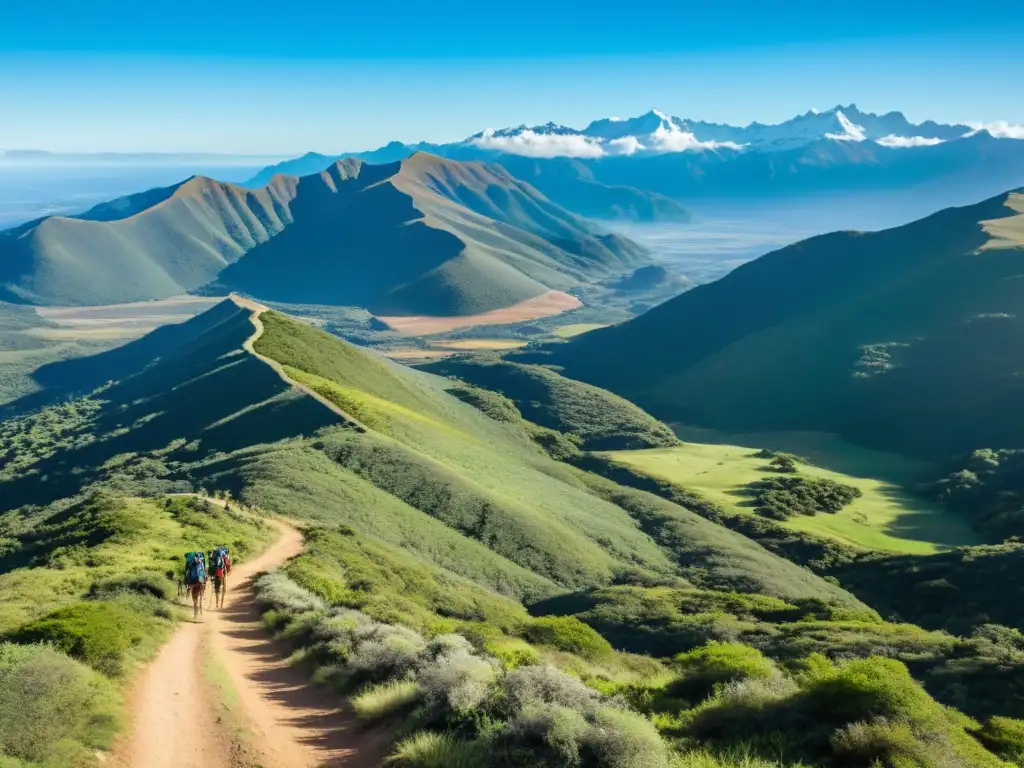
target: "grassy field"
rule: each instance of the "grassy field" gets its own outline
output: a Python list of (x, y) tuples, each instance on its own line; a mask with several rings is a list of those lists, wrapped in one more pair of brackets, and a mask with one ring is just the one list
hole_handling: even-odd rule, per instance
[(554, 331), (555, 335), (562, 338), (570, 338), (594, 330), (601, 328), (606, 327), (606, 324), (596, 323), (573, 323), (557, 327)]
[(446, 349), (462, 351), (491, 350), (502, 350), (519, 348), (527, 345), (526, 341), (510, 339), (466, 339), (462, 340), (439, 340), (432, 343), (436, 346)]
[[(911, 554), (930, 554), (956, 546), (980, 543), (979, 535), (958, 515), (937, 505), (917, 499), (895, 483), (862, 473), (855, 475), (801, 463), (798, 471), (810, 477), (823, 478), (858, 487), (864, 494), (838, 513), (796, 517), (784, 523), (792, 529), (831, 537), (864, 549)], [(738, 445), (689, 443), (677, 448), (612, 452), (606, 455), (646, 473), (663, 478), (695, 491), (735, 513), (753, 514), (745, 486), (778, 474), (767, 471), (767, 461), (755, 456), (757, 449)], [(860, 464), (868, 465), (864, 457), (859, 457)]]
[(731, 432), (672, 423), (673, 430), (682, 441), (694, 443), (745, 446), (752, 448), (790, 453), (804, 458), (816, 466), (853, 476), (878, 478), (894, 484), (910, 486), (920, 482), (933, 480), (938, 469), (934, 464), (914, 458), (856, 445), (836, 434), (812, 431)]

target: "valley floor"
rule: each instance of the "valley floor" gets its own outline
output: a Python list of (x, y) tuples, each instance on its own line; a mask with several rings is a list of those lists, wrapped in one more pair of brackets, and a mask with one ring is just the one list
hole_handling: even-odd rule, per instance
[[(907, 459), (856, 447), (829, 436), (806, 433), (791, 433), (784, 435), (735, 436), (752, 440), (746, 444), (689, 442), (678, 448), (610, 452), (608, 456), (647, 474), (665, 479), (703, 495), (733, 514), (753, 514), (750, 485), (776, 475), (768, 470), (766, 459), (756, 457), (758, 449), (785, 450), (807, 458), (812, 463), (800, 464), (800, 472), (808, 477), (822, 478), (856, 487), (864, 494), (838, 513), (795, 517), (783, 523), (791, 529), (829, 537), (863, 549), (910, 554), (930, 554), (960, 546), (982, 543), (981, 538), (959, 514), (911, 495), (896, 478), (907, 484), (922, 468)], [(729, 439), (707, 430), (679, 430), (683, 439)]]

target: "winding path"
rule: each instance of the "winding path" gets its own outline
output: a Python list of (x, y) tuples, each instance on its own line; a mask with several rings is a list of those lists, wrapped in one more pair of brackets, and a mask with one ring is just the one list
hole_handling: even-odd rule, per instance
[[(289, 650), (270, 638), (260, 619), (251, 584), (254, 575), (278, 566), (302, 552), (302, 533), (284, 522), (269, 520), (281, 537), (259, 556), (232, 569), (233, 588), (222, 613), (209, 609), (199, 623), (185, 623), (149, 666), (143, 670), (129, 698), (132, 726), (113, 752), (111, 763), (119, 768), (207, 768), (211, 765), (268, 768), (372, 768), (385, 757), (389, 744), (385, 732), (364, 730), (335, 694), (313, 687), (304, 671), (288, 663)], [(238, 723), (228, 724), (220, 714), (222, 706), (214, 693), (206, 668), (212, 658), (230, 681)], [(244, 749), (238, 749), (238, 736), (231, 727), (244, 729)]]
[(264, 328), (260, 315), (270, 309), (266, 306), (255, 301), (232, 293), (229, 297), (236, 305), (251, 311), (250, 319), (254, 327), (254, 333), (242, 344), (245, 350), (269, 366), (281, 379), (292, 387), (303, 392), (340, 417), (343, 421), (362, 429), (366, 429), (360, 422), (337, 405), (308, 386), (292, 379), (286, 372), (280, 363), (257, 352), (254, 347), (255, 342), (264, 334)]

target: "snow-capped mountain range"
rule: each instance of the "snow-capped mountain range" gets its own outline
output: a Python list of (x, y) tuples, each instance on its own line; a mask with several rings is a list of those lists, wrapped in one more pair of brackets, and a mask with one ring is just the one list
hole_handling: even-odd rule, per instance
[(879, 115), (861, 111), (853, 104), (825, 111), (811, 110), (783, 123), (768, 125), (756, 122), (743, 127), (683, 119), (654, 110), (635, 118), (607, 118), (596, 120), (581, 130), (553, 123), (483, 131), (461, 142), (480, 149), (539, 158), (562, 157), (593, 158), (651, 153), (706, 151), (734, 153), (752, 150), (766, 152), (794, 149), (824, 140), (847, 142), (873, 142), (889, 148), (908, 148), (930, 146), (971, 136), (985, 129), (995, 137), (1024, 139), (1024, 126), (996, 123), (990, 125), (944, 124), (929, 121), (913, 124), (899, 111)]
[(685, 205), (700, 200), (761, 199), (876, 191), (925, 190), (937, 208), (983, 198), (1024, 185), (1024, 126), (998, 122), (986, 125), (910, 122), (900, 111), (874, 115), (851, 104), (822, 111), (811, 110), (779, 124), (754, 123), (739, 126), (684, 119), (654, 110), (634, 118), (601, 118), (580, 129), (554, 123), (485, 130), (459, 141), (440, 144), (392, 142), (370, 151), (331, 156), (311, 153), (266, 168), (245, 183), (254, 188), (268, 183), (275, 174), (305, 175), (318, 172), (343, 155), (375, 164), (394, 162), (421, 151), (455, 160), (493, 162), (572, 212), (597, 219), (626, 218), (644, 221), (686, 221), (689, 215)]

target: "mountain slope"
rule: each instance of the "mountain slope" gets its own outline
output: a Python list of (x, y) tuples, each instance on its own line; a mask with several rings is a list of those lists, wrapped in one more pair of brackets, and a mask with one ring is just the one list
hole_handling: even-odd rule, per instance
[[(601, 219), (627, 219), (643, 221), (689, 221), (691, 214), (681, 203), (659, 194), (624, 185), (611, 185), (598, 182), (584, 167), (574, 165), (570, 159), (552, 172), (547, 161), (533, 162), (533, 158), (504, 154), (499, 162), (515, 176), (530, 183), (551, 200), (578, 215)], [(277, 174), (305, 175), (316, 173), (343, 158), (353, 158), (373, 163), (401, 160), (421, 150), (458, 160), (495, 160), (493, 153), (481, 150), (471, 145), (455, 144), (438, 146), (426, 144), (406, 145), (399, 142), (392, 142), (377, 150), (330, 156), (312, 153), (265, 168), (245, 183), (246, 187), (255, 188), (265, 185)]]
[[(128, 668), (160, 638), (141, 622), (172, 615), (173, 582), (162, 571), (195, 543), (229, 541), (236, 556), (250, 553), (271, 534), (258, 516), (283, 513), (302, 523), (306, 547), (292, 530), (293, 560), (255, 585), (264, 622), (283, 643), (300, 647), (317, 677), (352, 695), (353, 708), (385, 737), (387, 722), (419, 705), (424, 725), (453, 730), (442, 742), (449, 754), (476, 738), (480, 765), (563, 765), (566, 745), (612, 754), (593, 763), (608, 768), (641, 755), (653, 766), (668, 766), (676, 739), (713, 751), (765, 749), (766, 758), (792, 765), (841, 764), (851, 753), (843, 737), (872, 715), (868, 757), (892, 763), (912, 746), (913, 766), (1002, 764), (971, 739), (980, 726), (938, 706), (963, 701), (969, 713), (1017, 715), (1014, 637), (987, 626), (985, 638), (958, 638), (886, 622), (838, 586), (678, 504), (554, 461), (532, 441), (525, 421), (491, 417), (449, 394), (451, 381), (401, 367), (284, 315), (225, 302), (157, 343), (141, 343), (156, 356), (94, 394), (0, 424), (0, 593), (0, 625), (7, 668), (29, 654), (64, 652), (112, 675)], [(573, 725), (556, 754), (534, 730), (513, 735), (548, 697), (558, 700), (556, 714)], [(409, 688), (465, 692), (468, 679), (485, 727)], [(265, 359), (360, 417), (356, 427), (282, 378)], [(33, 690), (56, 711), (68, 695), (65, 677)], [(223, 512), (166, 494), (200, 491), (223, 498)], [(732, 694), (752, 691), (765, 716), (751, 717), (749, 697)], [(36, 757), (15, 741), (15, 757)], [(68, 730), (56, 721), (52, 741)]]
[(1024, 277), (1024, 194), (1009, 193), (966, 208), (945, 210), (904, 227), (873, 233), (840, 232), (813, 238), (759, 258), (717, 282), (694, 289), (621, 326), (596, 331), (552, 350), (551, 357), (571, 375), (621, 393), (662, 418), (729, 429), (814, 429), (837, 432), (869, 445), (933, 457), (984, 446), (1017, 446), (1024, 438), (1024, 423), (1015, 404), (1023, 394), (1024, 295), (1018, 286)]
[[(587, 225), (497, 167), (476, 163), (459, 163), (420, 153), (396, 164), (372, 167), (355, 160), (342, 160), (319, 175), (300, 179), (298, 197), (293, 209), (295, 225), (224, 271), (218, 282), (228, 288), (282, 301), (363, 306), (380, 315), (469, 315), (507, 307), (553, 290), (565, 290), (595, 277), (617, 273), (645, 260), (638, 246), (618, 238), (597, 235)], [(381, 253), (390, 257), (382, 264)]]
[[(631, 119), (606, 118), (579, 129), (551, 123), (483, 131), (461, 141), (438, 145), (407, 145), (394, 142), (372, 152), (353, 155), (364, 158), (392, 158), (424, 148), (436, 154), (459, 160), (483, 160), (500, 164), (556, 202), (578, 214), (596, 218), (687, 221), (690, 215), (684, 206), (696, 201), (874, 190), (927, 189), (937, 208), (987, 196), (1024, 183), (1024, 141), (1014, 140), (1024, 134), (1019, 126), (993, 124), (988, 129), (961, 124), (913, 123), (898, 111), (879, 115), (861, 110), (852, 104), (820, 112), (813, 110), (778, 124), (735, 126), (674, 117), (655, 110)], [(274, 170), (300, 169), (305, 173), (332, 160), (328, 156), (312, 154), (263, 170), (249, 184), (268, 181)]]
[(0, 295), (9, 300), (40, 304), (75, 305), (112, 303), (168, 297), (199, 286), (214, 278), (219, 271), (261, 242), (267, 241), (291, 222), (289, 207), (296, 193), (296, 180), (283, 176), (262, 190), (250, 191), (197, 176), (175, 187), (121, 199), (120, 204), (99, 205), (82, 218), (51, 217), (0, 234)]
[[(690, 577), (737, 589), (762, 591), (793, 599), (825, 596), (839, 603), (856, 604), (848, 594), (740, 536), (666, 501), (663, 511), (689, 532), (678, 553), (667, 551), (638, 528), (629, 511), (590, 490), (578, 471), (551, 459), (533, 441), (523, 423), (496, 421), (448, 392), (450, 381), (401, 366), (283, 315), (265, 311), (254, 351), (281, 364), (287, 375), (335, 403), (361, 423), (356, 427), (280, 378), (274, 370), (244, 349), (254, 330), (250, 311), (228, 300), (188, 322), (135, 342), (133, 352), (105, 356), (122, 370), (111, 385), (93, 395), (2, 422), (6, 452), (0, 455), (0, 513), (28, 504), (43, 506), (115, 477), (124, 487), (179, 490), (184, 482), (225, 489), (259, 507), (288, 509), (291, 515), (354, 528), (412, 551), (493, 590), (533, 601), (569, 589), (608, 584), (622, 578), (658, 581)], [(76, 364), (64, 389), (55, 369), (52, 384), (67, 397), (91, 384), (83, 373), (103, 366)]]
[(277, 176), (257, 191), (196, 177), (176, 187), (151, 191), (98, 206), (79, 219), (52, 217), (0, 234), (0, 296), (17, 301), (45, 304), (99, 304), (167, 297), (213, 282), (272, 300), (354, 305), (391, 315), (465, 315), (497, 309), (593, 279), (622, 272), (645, 261), (639, 247), (624, 239), (600, 234), (499, 167), (458, 163), (420, 154), (398, 163), (374, 167), (355, 160), (340, 161), (314, 176)]

